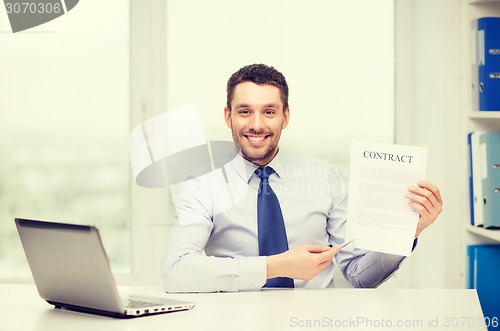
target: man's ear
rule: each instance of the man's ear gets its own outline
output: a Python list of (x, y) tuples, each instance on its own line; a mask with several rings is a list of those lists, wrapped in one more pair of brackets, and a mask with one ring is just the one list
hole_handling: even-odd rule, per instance
[(288, 125), (290, 113), (290, 110), (288, 106), (287, 108), (283, 110), (283, 114), (282, 129), (285, 129)]
[(227, 105), (224, 109), (224, 117), (226, 124), (228, 128), (232, 129), (231, 112)]

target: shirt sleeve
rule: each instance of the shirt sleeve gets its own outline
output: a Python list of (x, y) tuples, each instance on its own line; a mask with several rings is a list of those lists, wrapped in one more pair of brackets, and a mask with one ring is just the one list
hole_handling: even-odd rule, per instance
[(354, 249), (354, 251), (343, 250), (341, 256), (337, 257), (340, 269), (345, 277), (354, 287), (361, 288), (373, 288), (377, 287), (392, 276), (399, 268), (405, 257), (401, 256), (375, 252)]
[(164, 287), (167, 292), (229, 292), (260, 289), (265, 283), (267, 274), (266, 257), (221, 257), (207, 256), (204, 251), (213, 229), (213, 224), (211, 218), (211, 200), (210, 189), (199, 182), (194, 182), (183, 186), (174, 200), (177, 216), (177, 223), (172, 229), (167, 240), (166, 255), (162, 265), (162, 276)]
[(165, 291), (170, 292), (229, 292), (260, 289), (266, 283), (266, 257), (245, 257), (239, 258), (206, 256), (203, 251), (212, 226), (205, 220), (186, 225), (177, 225), (172, 230), (167, 243), (166, 256), (162, 264), (162, 275)]

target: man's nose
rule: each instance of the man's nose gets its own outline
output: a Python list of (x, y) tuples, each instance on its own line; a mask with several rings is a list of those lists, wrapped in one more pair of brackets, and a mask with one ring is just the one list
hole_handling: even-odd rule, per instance
[(263, 130), (264, 126), (264, 117), (261, 113), (255, 112), (251, 118), (250, 123), (250, 128), (257, 132)]

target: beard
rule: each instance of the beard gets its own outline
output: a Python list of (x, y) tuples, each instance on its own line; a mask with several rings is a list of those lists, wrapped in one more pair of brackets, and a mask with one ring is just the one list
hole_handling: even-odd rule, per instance
[(247, 160), (255, 164), (262, 165), (264, 164), (259, 164), (266, 160), (270, 161), (275, 154), (277, 150), (277, 145), (273, 145), (263, 150), (262, 151), (255, 148), (244, 148), (240, 146), (239, 150), (242, 156)]
[[(242, 134), (238, 135), (237, 133), (233, 132), (233, 140), (235, 143), (240, 154), (245, 159), (257, 165), (261, 166), (266, 164), (271, 161), (274, 156), (277, 152), (278, 148), (277, 142), (271, 141), (271, 144), (267, 145), (257, 146), (253, 146), (246, 142), (246, 137)], [(269, 134), (266, 139), (270, 139), (274, 137), (274, 134)]]

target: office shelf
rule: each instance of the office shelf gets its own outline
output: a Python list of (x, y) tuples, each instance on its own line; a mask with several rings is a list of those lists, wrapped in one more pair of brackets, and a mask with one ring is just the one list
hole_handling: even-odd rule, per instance
[(496, 119), (500, 120), (500, 111), (471, 111), (470, 113), (469, 111), (468, 118), (471, 119)]
[(470, 233), (480, 236), (484, 238), (499, 242), (500, 244), (500, 229), (486, 229), (478, 227), (471, 226), (473, 225), (467, 227), (467, 231)]
[[(471, 32), (471, 21), (483, 17), (491, 16), (500, 17), (500, 0), (469, 0), (462, 2), (463, 6), (462, 27), (461, 37), (463, 44), (462, 52), (464, 56), (462, 66), (464, 81), (463, 90), (466, 96), (463, 103), (464, 125), (465, 130), (463, 133), (464, 140), (462, 148), (464, 154), (468, 154), (465, 136), (470, 132), (485, 130), (496, 131), (500, 131), (500, 111), (481, 111), (473, 110), (477, 105), (473, 106), (473, 91), (470, 89), (472, 77), (471, 72), (472, 57)], [(500, 244), (500, 230), (491, 230), (475, 227), (469, 224), (470, 220), (467, 218), (465, 227), (466, 233), (475, 235), (467, 237), (465, 245), (496, 242)], [(468, 197), (469, 187), (465, 184), (465, 192), (464, 197)], [(466, 208), (470, 208), (468, 202)], [(467, 216), (469, 211), (466, 211)]]
[(500, 3), (500, 0), (469, 0), (469, 3), (472, 4), (478, 4), (495, 3)]

